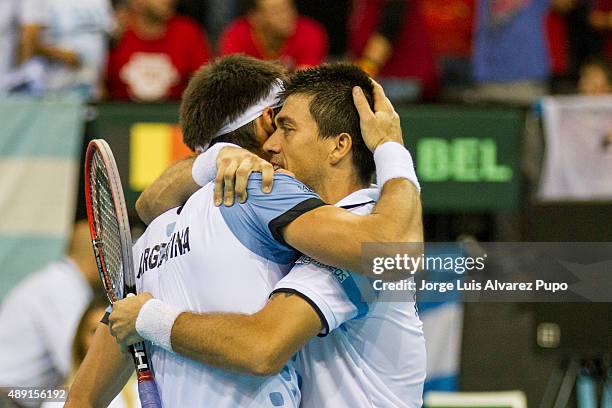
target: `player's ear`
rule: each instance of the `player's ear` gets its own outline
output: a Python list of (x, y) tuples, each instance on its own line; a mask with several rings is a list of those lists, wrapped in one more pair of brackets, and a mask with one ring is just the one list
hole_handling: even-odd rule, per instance
[(276, 128), (274, 123), (275, 111), (270, 107), (266, 107), (263, 112), (261, 116), (257, 120), (259, 125), (269, 136), (274, 132)]
[(337, 164), (343, 160), (349, 154), (352, 147), (352, 140), (351, 136), (347, 133), (342, 133), (332, 138), (330, 138), (332, 142), (331, 150), (329, 155), (331, 164)]

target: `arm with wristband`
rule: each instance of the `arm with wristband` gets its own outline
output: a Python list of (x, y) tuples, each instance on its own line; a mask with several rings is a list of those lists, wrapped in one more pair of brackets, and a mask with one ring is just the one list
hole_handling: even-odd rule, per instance
[[(367, 242), (380, 243), (423, 242), (421, 208), (418, 183), (414, 170), (410, 154), (401, 144), (394, 142), (386, 142), (375, 150), (376, 174), (381, 188), (381, 196), (372, 213), (368, 215), (356, 215), (338, 207), (327, 205), (316, 208), (302, 214), (279, 231), (282, 244), (287, 244), (298, 251), (323, 263), (346, 269), (369, 276), (392, 281), (408, 277), (401, 274), (388, 273), (383, 276), (374, 275), (372, 271), (362, 269), (361, 260), (361, 244)], [(410, 247), (415, 251), (414, 256), (422, 255), (419, 246), (415, 245)], [(212, 168), (209, 174), (214, 174), (214, 160), (204, 167)], [(240, 149), (231, 149), (240, 154), (244, 152)], [(194, 171), (199, 168), (196, 160)]]
[(249, 315), (234, 313), (194, 313), (175, 308), (158, 299), (152, 299), (149, 294), (143, 294), (116, 303), (114, 311), (110, 318), (113, 333), (121, 344), (126, 345), (145, 338), (155, 345), (197, 361), (223, 369), (255, 375), (271, 375), (279, 372), (289, 359), (315, 335), (326, 335), (344, 322), (357, 316), (361, 311), (362, 300), (355, 302), (354, 294), (350, 294), (327, 266), (316, 263), (302, 263), (296, 266), (277, 285), (270, 300), (259, 312)]
[[(279, 370), (288, 359), (311, 338), (325, 329), (334, 329), (343, 317), (349, 319), (354, 311), (348, 309), (343, 312), (342, 299), (328, 303), (324, 317), (302, 296), (285, 292), (272, 297), (264, 308), (255, 314), (219, 313), (196, 314), (177, 309), (145, 293), (117, 302), (110, 317), (111, 331), (121, 344), (127, 345), (142, 339), (149, 340), (159, 347), (179, 353), (187, 357), (221, 368), (258, 375), (269, 375)], [(319, 207), (301, 215), (284, 228), (283, 238), (291, 245), (322, 262), (334, 265), (357, 265), (353, 270), (358, 271), (362, 239), (396, 239), (396, 234), (403, 240), (406, 234), (412, 242), (422, 242), (422, 233), (418, 187), (410, 155), (401, 144), (401, 131), (398, 117), (380, 88), (375, 113), (371, 111), (362, 93), (356, 88), (354, 96), (360, 115), (363, 133), (368, 135), (366, 144), (373, 150), (383, 191), (379, 202), (371, 215), (356, 215), (336, 207), (328, 206)], [(217, 172), (210, 168), (220, 161), (213, 156), (207, 166), (209, 177)], [(336, 296), (346, 296), (343, 290), (332, 291), (327, 296), (328, 300)], [(333, 288), (338, 283), (325, 271), (323, 276), (329, 278)], [(394, 225), (391, 232), (382, 230)], [(339, 321), (331, 326), (330, 320)], [(309, 238), (318, 244), (310, 244)], [(325, 283), (319, 277), (317, 283)], [(319, 285), (317, 293), (323, 293)]]
[[(177, 309), (146, 293), (116, 303), (110, 319), (113, 334), (123, 346), (142, 339), (150, 341), (157, 346), (203, 363), (224, 369), (254, 375), (272, 375), (281, 370), (289, 359), (315, 335), (325, 336), (345, 322), (356, 317), (358, 310), (342, 285), (326, 266), (311, 263), (297, 265), (276, 285), (268, 302), (260, 311), (250, 315), (235, 313), (194, 313)], [(131, 328), (125, 323), (130, 322)]]
[[(305, 254), (326, 264), (373, 276), (372, 271), (362, 270), (361, 261), (361, 247), (363, 242), (423, 242), (419, 186), (410, 154), (404, 147), (399, 117), (380, 86), (374, 82), (374, 95), (375, 111), (372, 111), (362, 91), (356, 87), (353, 96), (360, 118), (360, 124), (365, 143), (374, 154), (381, 197), (372, 214), (365, 216), (356, 215), (342, 209), (328, 205), (310, 210), (292, 221), (278, 232), (282, 244), (286, 244)], [(215, 196), (219, 205), (222, 191), (225, 195), (224, 204), (230, 206), (234, 198), (228, 199), (228, 195), (245, 186), (251, 171), (263, 172), (263, 188), (265, 193), (267, 180), (271, 183), (273, 174), (269, 163), (246, 150), (218, 143), (214, 145), (196, 159), (192, 168), (193, 178), (198, 185), (205, 185), (215, 179)], [(386, 274), (382, 279), (395, 280), (405, 277)], [(158, 210), (159, 214), (182, 203)], [(243, 192), (237, 191), (242, 201), (247, 198)], [(415, 256), (420, 255), (418, 246), (414, 246)], [(181, 183), (168, 183), (175, 186)]]
[(153, 299), (150, 294), (145, 293), (137, 296), (124, 299), (116, 303), (110, 318), (111, 331), (118, 341), (123, 347), (144, 339), (159, 347), (205, 364), (231, 371), (256, 375), (268, 376), (279, 372), (288, 360), (310, 339), (322, 330), (323, 324), (317, 313), (303, 298), (282, 293), (273, 296), (261, 310), (254, 314), (249, 315), (236, 313), (208, 313), (200, 314), (179, 310), (157, 299)]
[[(380, 86), (375, 83), (374, 91), (375, 113), (371, 109), (360, 88), (354, 88), (354, 101), (360, 116), (360, 124), (364, 140), (369, 149), (374, 152), (377, 176), (381, 193), (379, 201), (370, 215), (360, 216), (333, 206), (323, 206), (306, 212), (283, 228), (280, 233), (284, 242), (299, 251), (323, 263), (361, 273), (367, 276), (374, 276), (372, 271), (362, 270), (361, 261), (361, 245), (365, 242), (382, 242), (387, 243), (408, 242), (419, 243), (423, 241), (420, 197), (418, 193), (420, 189), (410, 153), (404, 148), (399, 117)], [(215, 168), (220, 162), (219, 158), (212, 156), (210, 151), (196, 159), (193, 169), (193, 176), (197, 183), (205, 184), (216, 174), (227, 170)], [(221, 155), (230, 156), (240, 149), (229, 149), (221, 151)], [(396, 280), (407, 276), (387, 274), (383, 279)], [(414, 245), (415, 256), (420, 255), (419, 245)]]

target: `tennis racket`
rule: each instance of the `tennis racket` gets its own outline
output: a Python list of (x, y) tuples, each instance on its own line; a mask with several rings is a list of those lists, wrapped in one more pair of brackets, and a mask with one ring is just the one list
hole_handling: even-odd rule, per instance
[[(111, 304), (131, 294), (136, 294), (135, 276), (133, 265), (131, 237), (127, 212), (121, 182), (115, 161), (110, 146), (103, 140), (97, 139), (90, 142), (87, 149), (85, 163), (85, 187), (86, 203), (91, 236), (99, 274), (108, 299)], [(129, 347), (133, 357), (137, 375), (139, 396), (143, 408), (162, 408), (161, 402), (144, 344), (142, 341)]]

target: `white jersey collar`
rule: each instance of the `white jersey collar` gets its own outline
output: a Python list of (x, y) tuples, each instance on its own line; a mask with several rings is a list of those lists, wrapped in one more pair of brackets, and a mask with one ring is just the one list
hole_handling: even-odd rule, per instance
[(372, 184), (369, 188), (361, 189), (354, 192), (345, 197), (337, 203), (336, 202), (335, 206), (345, 208), (352, 208), (358, 206), (377, 202), (379, 198), (379, 191), (376, 185)]

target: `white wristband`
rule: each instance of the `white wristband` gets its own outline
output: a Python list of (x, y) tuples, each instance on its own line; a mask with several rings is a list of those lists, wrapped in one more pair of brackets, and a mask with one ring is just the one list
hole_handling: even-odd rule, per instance
[(192, 177), (197, 184), (202, 187), (214, 180), (217, 172), (216, 162), (219, 152), (226, 147), (235, 147), (239, 148), (241, 147), (231, 143), (218, 142), (197, 157), (192, 166)]
[(374, 157), (376, 169), (377, 184), (381, 190), (386, 182), (395, 178), (403, 178), (408, 180), (413, 183), (417, 190), (420, 192), (421, 188), (415, 171), (413, 161), (410, 152), (403, 146), (396, 142), (386, 142), (376, 148), (374, 152)]
[(172, 307), (164, 303), (158, 299), (150, 299), (144, 304), (139, 313), (136, 320), (136, 330), (140, 336), (149, 341), (153, 344), (169, 351), (173, 351), (171, 343), (171, 333), (173, 325), (177, 317), (182, 311)]

